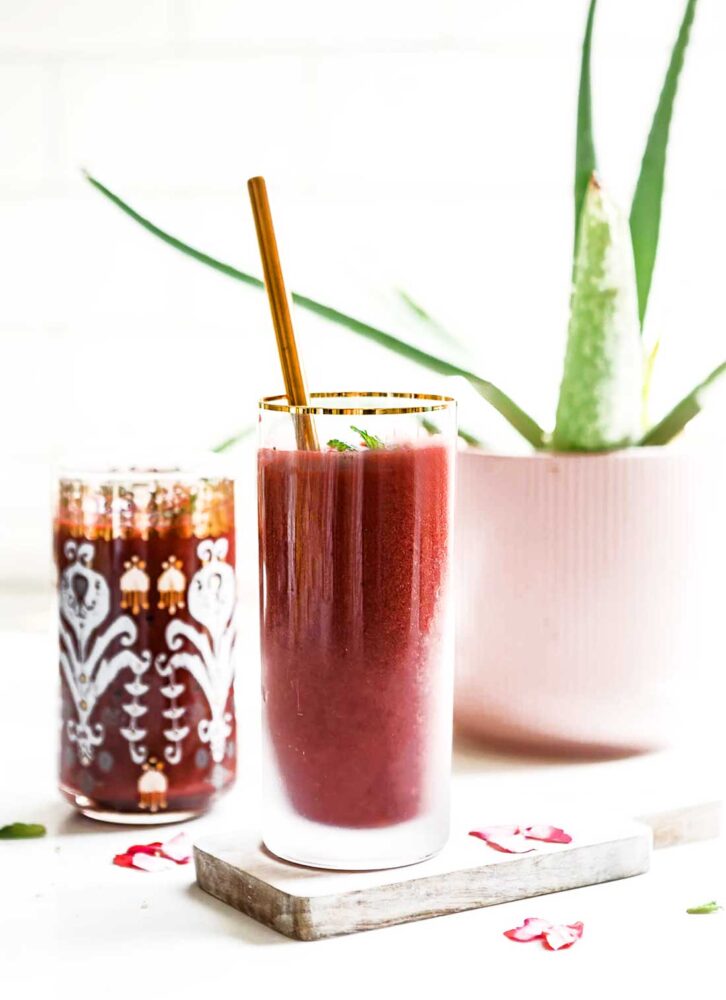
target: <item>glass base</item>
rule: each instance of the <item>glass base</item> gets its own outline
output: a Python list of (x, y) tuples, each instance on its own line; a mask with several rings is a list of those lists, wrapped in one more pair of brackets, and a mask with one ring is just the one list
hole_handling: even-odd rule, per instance
[(335, 871), (345, 871), (350, 872), (388, 870), (416, 865), (436, 856), (440, 853), (441, 848), (430, 853), (414, 859), (406, 858), (390, 859), (384, 863), (379, 861), (374, 864), (366, 864), (354, 863), (350, 860), (344, 863), (333, 863), (326, 859), (301, 858), (275, 851), (265, 842), (265, 846), (268, 852), (281, 861), (291, 863), (303, 867)]
[(82, 814), (91, 819), (108, 823), (144, 826), (173, 824), (186, 821), (202, 815), (205, 810), (167, 811), (152, 814), (146, 813), (136, 813), (114, 812), (89, 808), (77, 807)]
[(268, 851), (282, 860), (306, 867), (344, 871), (371, 871), (398, 868), (417, 864), (437, 855), (444, 847), (448, 838), (448, 822), (439, 818), (427, 816), (394, 826), (377, 829), (352, 829), (320, 824), (288, 813), (283, 824), (268, 825), (263, 838), (264, 844)]
[(136, 812), (115, 810), (101, 805), (93, 800), (83, 795), (74, 793), (67, 789), (61, 787), (60, 791), (65, 799), (83, 815), (91, 819), (106, 823), (141, 826), (154, 826), (178, 823), (193, 819), (205, 813), (207, 808), (179, 810), (166, 810), (154, 812), (140, 811)]

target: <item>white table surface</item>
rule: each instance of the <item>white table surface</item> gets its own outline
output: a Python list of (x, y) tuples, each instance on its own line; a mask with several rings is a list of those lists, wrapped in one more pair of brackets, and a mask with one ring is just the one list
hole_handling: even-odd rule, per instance
[[(457, 991), (468, 997), (544, 998), (722, 996), (726, 913), (689, 917), (685, 907), (715, 898), (726, 903), (726, 871), (723, 839), (656, 851), (650, 873), (637, 878), (321, 942), (291, 942), (202, 893), (194, 883), (193, 865), (154, 875), (112, 866), (111, 857), (132, 843), (156, 839), (155, 828), (126, 828), (96, 823), (75, 815), (55, 793), (56, 667), (50, 628), (36, 630), (41, 617), (34, 631), (0, 631), (0, 668), (4, 679), (0, 739), (0, 823), (18, 820), (45, 822), (49, 836), (37, 841), (0, 842), (0, 997), (164, 997), (250, 996), (336, 998), (449, 995)], [(194, 822), (162, 831), (186, 828), (192, 836), (255, 823), (257, 795), (256, 657), (253, 641), (239, 663), (242, 772), (236, 788), (212, 813)], [(494, 795), (514, 775), (520, 783), (531, 762), (468, 748), (455, 753), (455, 783), (468, 794)], [(531, 915), (564, 922), (585, 921), (584, 938), (570, 951), (550, 954), (538, 942), (517, 945), (501, 934)], [(570, 775), (577, 799), (597, 787), (620, 789), (623, 762), (592, 765), (550, 765), (549, 775)], [(714, 756), (704, 751), (704, 763), (713, 768)]]

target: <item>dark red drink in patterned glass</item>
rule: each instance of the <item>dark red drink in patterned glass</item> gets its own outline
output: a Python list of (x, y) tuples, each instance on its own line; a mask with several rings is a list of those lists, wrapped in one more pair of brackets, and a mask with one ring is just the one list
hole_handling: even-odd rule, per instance
[(67, 473), (60, 478), (53, 539), (58, 575), (59, 652), (62, 725), (60, 733), (60, 792), (83, 813), (95, 818), (132, 823), (175, 821), (202, 813), (235, 780), (236, 740), (233, 689), (236, 584), (235, 577), (234, 492), (233, 480), (199, 471), (122, 469), (102, 472)]

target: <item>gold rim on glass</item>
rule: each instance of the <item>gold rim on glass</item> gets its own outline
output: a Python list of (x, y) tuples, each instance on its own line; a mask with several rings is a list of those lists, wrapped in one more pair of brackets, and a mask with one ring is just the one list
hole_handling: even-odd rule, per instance
[(378, 415), (411, 414), (439, 411), (447, 409), (456, 402), (453, 397), (425, 393), (369, 391), (369, 392), (340, 391), (338, 392), (315, 392), (310, 394), (311, 400), (320, 399), (370, 398), (385, 399), (402, 399), (415, 400), (420, 402), (408, 406), (368, 407), (333, 407), (316, 405), (312, 403), (305, 405), (290, 405), (285, 394), (265, 397), (259, 400), (259, 409), (288, 413), (298, 415)]

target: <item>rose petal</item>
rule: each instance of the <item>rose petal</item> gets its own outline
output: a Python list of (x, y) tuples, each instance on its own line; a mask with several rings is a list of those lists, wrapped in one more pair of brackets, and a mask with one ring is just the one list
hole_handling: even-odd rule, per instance
[(527, 842), (523, 835), (517, 834), (512, 836), (501, 836), (496, 839), (491, 838), (487, 840), (488, 845), (499, 851), (506, 853), (520, 854), (534, 851), (535, 847)]
[(535, 848), (526, 845), (526, 840), (534, 840), (551, 843), (570, 844), (573, 838), (562, 829), (549, 825), (540, 824), (530, 826), (500, 825), (483, 828), (478, 830), (470, 831), (470, 835), (483, 840), (496, 849), (509, 853), (527, 853)]
[(154, 842), (144, 845), (133, 845), (127, 849), (126, 853), (131, 856), (138, 854), (158, 855), (160, 853), (162, 846), (161, 842)]
[(551, 923), (540, 918), (527, 918), (521, 926), (505, 931), (504, 935), (512, 940), (523, 942), (534, 940), (542, 937), (547, 932), (551, 930), (553, 925)]
[(512, 836), (520, 833), (520, 828), (515, 825), (496, 825), (470, 831), (468, 835), (487, 841), (503, 836)]
[(581, 921), (569, 925), (559, 924), (553, 924), (540, 918), (527, 918), (522, 926), (507, 931), (503, 934), (511, 940), (526, 942), (541, 938), (546, 949), (555, 951), (569, 948), (582, 937), (584, 925)]
[(562, 829), (547, 825), (533, 825), (535, 826), (524, 827), (521, 831), (526, 838), (551, 843), (570, 844), (573, 838)]
[(578, 922), (568, 925), (551, 925), (544, 933), (544, 946), (550, 950), (562, 950), (570, 947), (578, 940), (582, 937), (584, 926), (583, 922)]
[(191, 843), (186, 833), (180, 833), (166, 842), (155, 841), (148, 844), (139, 844), (130, 846), (125, 853), (117, 855), (113, 858), (113, 863), (122, 867), (133, 867), (147, 871), (155, 871), (189, 863), (191, 859)]
[(533, 851), (534, 847), (528, 844), (517, 826), (493, 826), (469, 832), (469, 835), (483, 840), (493, 848), (506, 853), (527, 853)]
[(116, 855), (113, 859), (113, 864), (123, 867), (133, 867), (133, 857), (128, 853)]
[(132, 867), (148, 872), (153, 872), (171, 869), (176, 867), (176, 863), (172, 860), (164, 857), (142, 853), (137, 853), (133, 858), (133, 863)]
[(181, 833), (170, 840), (160, 845), (161, 853), (163, 857), (170, 859), (178, 864), (185, 864), (190, 862), (192, 857), (192, 847), (190, 837), (185, 833)]

